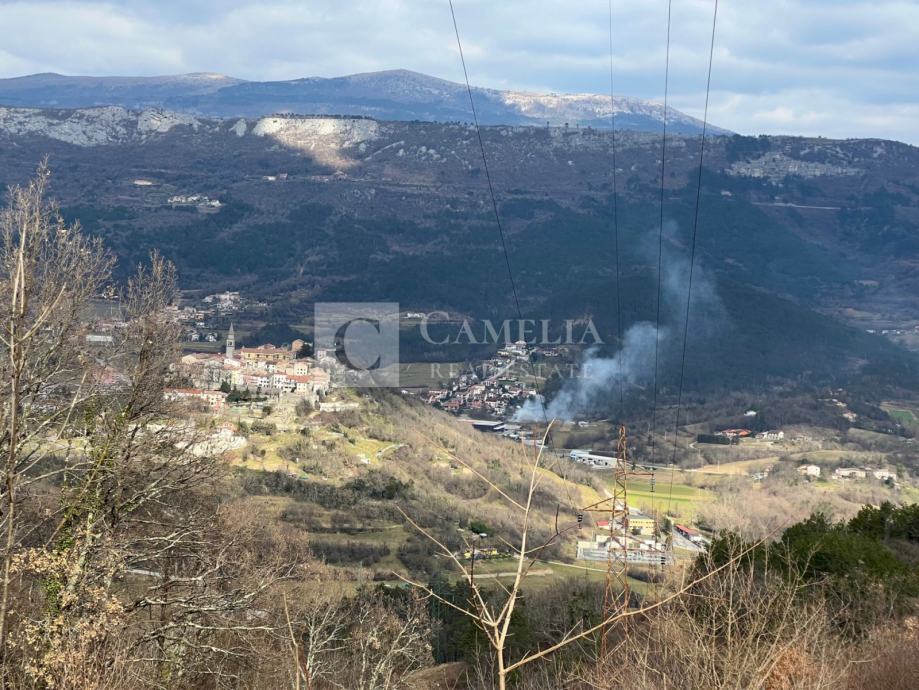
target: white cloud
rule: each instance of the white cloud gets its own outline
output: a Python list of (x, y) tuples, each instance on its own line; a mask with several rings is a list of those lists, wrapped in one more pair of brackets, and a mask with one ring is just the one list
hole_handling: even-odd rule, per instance
[[(788, 89), (762, 94), (713, 93), (710, 114), (711, 120), (722, 126), (752, 134), (766, 133), (843, 138), (888, 138), (915, 142), (919, 141), (919, 103), (867, 103), (850, 100), (832, 90)], [(690, 108), (686, 109), (691, 114), (699, 114)]]
[[(248, 79), (287, 79), (403, 67), (458, 81), (462, 76), (446, 0), (162, 0), (152, 3), (146, 0), (32, 0), (0, 3), (0, 26), (4, 26), (4, 46), (0, 56), (0, 76), (16, 76), (27, 72), (56, 71), (73, 74), (160, 74), (196, 71), (221, 72)], [(743, 132), (777, 131), (838, 136), (878, 136), (919, 142), (919, 120), (915, 116), (919, 77), (919, 3), (896, 0), (773, 0), (767, 3), (721, 1), (713, 78), (712, 118), (717, 124)], [(607, 2), (600, 0), (561, 3), (556, 0), (454, 0), (472, 81), (486, 86), (601, 93), (608, 89)], [(666, 0), (613, 1), (615, 83), (617, 92), (647, 98), (662, 97)], [(698, 115), (702, 105), (712, 0), (684, 0), (673, 3), (670, 98), (674, 106)]]

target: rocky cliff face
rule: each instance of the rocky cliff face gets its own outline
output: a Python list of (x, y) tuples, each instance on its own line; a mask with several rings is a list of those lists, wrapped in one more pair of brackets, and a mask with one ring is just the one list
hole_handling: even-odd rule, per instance
[(13, 136), (35, 136), (44, 137), (83, 147), (142, 142), (154, 135), (166, 133), (178, 126), (186, 126), (197, 130), (203, 123), (193, 116), (156, 110), (133, 112), (119, 106), (105, 106), (68, 111), (63, 111), (0, 107), (0, 132)]
[(354, 161), (339, 154), (342, 149), (356, 148), (359, 154), (365, 152), (369, 141), (378, 137), (380, 126), (376, 121), (367, 119), (333, 118), (292, 118), (271, 117), (260, 119), (254, 123), (250, 134), (260, 137), (268, 137), (289, 148), (309, 153), (319, 162), (339, 168), (347, 168), (354, 165)]
[[(184, 127), (203, 135), (219, 133), (224, 130), (240, 137), (253, 136), (271, 139), (288, 148), (323, 156), (323, 152), (332, 152), (347, 148), (356, 148), (358, 154), (366, 149), (366, 143), (376, 138), (381, 130), (378, 122), (363, 118), (327, 118), (269, 117), (252, 120), (241, 119), (234, 121), (198, 118), (191, 115), (160, 110), (130, 111), (117, 105), (73, 110), (52, 110), (0, 107), (0, 132), (11, 137), (43, 137), (82, 147), (146, 143), (179, 127)], [(327, 154), (327, 163), (337, 164), (343, 161)]]

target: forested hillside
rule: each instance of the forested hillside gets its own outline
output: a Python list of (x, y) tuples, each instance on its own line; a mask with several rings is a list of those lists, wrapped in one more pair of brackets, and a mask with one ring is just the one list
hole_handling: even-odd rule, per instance
[[(516, 317), (473, 129), (463, 124), (399, 123), (343, 118), (270, 118), (220, 121), (121, 111), (7, 111), (0, 179), (21, 182), (39, 156), (48, 155), (59, 175), (55, 188), (64, 214), (113, 247), (124, 272), (154, 248), (178, 264), (184, 289), (229, 288), (270, 303), (269, 322), (307, 325), (315, 301), (397, 301), (407, 310), (441, 309), (475, 319)], [(868, 329), (911, 329), (919, 320), (915, 259), (919, 250), (917, 149), (893, 142), (751, 137), (712, 137), (705, 151), (697, 239), (697, 290), (690, 322), (689, 385), (696, 390), (724, 385), (757, 386), (807, 375), (812, 382), (845, 383), (857, 372), (864, 385), (916, 386), (915, 358)], [(660, 136), (622, 131), (617, 136), (617, 225), (612, 222), (611, 134), (589, 128), (489, 127), (483, 132), (524, 316), (552, 320), (593, 318), (610, 348), (616, 345), (616, 304), (621, 304), (624, 329), (641, 320), (655, 320), (660, 206)], [(665, 363), (673, 359), (679, 339), (694, 215), (700, 139), (672, 134), (667, 140), (663, 197), (662, 313)], [(621, 297), (616, 296), (615, 245), (618, 230)], [(210, 206), (175, 199), (197, 195), (220, 203)], [(412, 356), (428, 357), (416, 343), (409, 339), (404, 346)]]
[[(342, 688), (560, 688), (813, 688), (912, 687), (911, 668), (901, 662), (916, 653), (915, 610), (919, 587), (915, 558), (919, 519), (915, 504), (858, 507), (869, 493), (814, 483), (799, 511), (816, 501), (842, 508), (850, 517), (772, 515), (779, 527), (762, 522), (724, 529), (696, 543), (675, 535), (696, 533), (677, 521), (716, 521), (726, 514), (711, 494), (729, 500), (741, 485), (710, 471), (699, 481), (672, 468), (666, 510), (660, 521), (629, 511), (633, 536), (645, 519), (660, 563), (628, 559), (617, 577), (579, 551), (612, 499), (609, 474), (577, 467), (556, 449), (484, 435), (458, 420), (390, 391), (335, 391), (331, 408), (306, 401), (215, 393), (227, 403), (213, 407), (189, 397), (178, 362), (177, 281), (174, 267), (155, 252), (124, 282), (112, 273), (115, 262), (103, 243), (65, 222), (47, 196), (49, 173), (43, 166), (28, 187), (14, 188), (0, 218), (0, 295), (6, 316), (0, 341), (0, 507), (0, 683), (10, 688)], [(117, 295), (122, 309), (101, 339), (92, 305), (104, 293)], [(758, 495), (771, 506), (790, 505), (777, 490), (799, 476), (790, 461)], [(908, 471), (863, 491), (899, 499), (915, 495)], [(662, 496), (632, 479), (628, 500), (657, 515)], [(229, 449), (214, 442), (227, 437), (243, 441)]]

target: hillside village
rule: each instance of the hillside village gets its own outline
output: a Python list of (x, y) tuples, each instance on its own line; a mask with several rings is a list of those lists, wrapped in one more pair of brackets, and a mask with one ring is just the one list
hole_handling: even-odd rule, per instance
[[(226, 291), (208, 295), (190, 304), (171, 307), (170, 314), (185, 327), (184, 340), (189, 351), (177, 363), (177, 371), (188, 380), (192, 392), (176, 393), (188, 397), (196, 397), (219, 410), (233, 391), (275, 398), (292, 395), (316, 405), (329, 391), (333, 373), (345, 374), (333, 351), (322, 350), (314, 351), (303, 339), (294, 339), (289, 347), (277, 347), (270, 342), (237, 349), (235, 331), (232, 322), (224, 340), (220, 326), (237, 315), (247, 318), (258, 314), (266, 305), (246, 298), (237, 291)], [(565, 348), (541, 348), (537, 354), (545, 361), (534, 365), (529, 362), (533, 352), (526, 342), (518, 341), (501, 348), (490, 358), (471, 366), (431, 363), (429, 381), (419, 384), (403, 383), (403, 392), (419, 399), (436, 408), (458, 415), (469, 415), (490, 419), (509, 420), (524, 402), (536, 394), (535, 377), (544, 378), (559, 367), (554, 363), (568, 354)], [(211, 350), (194, 351), (197, 343), (218, 345), (223, 339), (225, 343), (222, 354)], [(510, 425), (510, 430), (528, 434), (518, 425)]]
[[(305, 401), (314, 407), (329, 392), (334, 359), (326, 355), (321, 362), (314, 358), (303, 340), (295, 339), (288, 347), (278, 347), (270, 343), (249, 347), (236, 347), (235, 326), (231, 323), (221, 351), (192, 351), (181, 354), (172, 367), (178, 379), (188, 384), (184, 387), (167, 389), (167, 395), (172, 398), (199, 402), (214, 412), (223, 411), (228, 401), (253, 398), (276, 400)], [(166, 315), (184, 328), (184, 341), (191, 349), (197, 344), (219, 343), (221, 339), (217, 322), (243, 310), (258, 309), (261, 305), (247, 301), (237, 292), (227, 292), (205, 296), (198, 305), (170, 306)], [(115, 302), (102, 300), (95, 305), (97, 314), (88, 325), (87, 342), (100, 346), (112, 346), (118, 332), (125, 327), (120, 308)]]
[[(361, 437), (346, 426), (349, 415), (360, 415), (365, 404), (342, 385), (342, 367), (334, 351), (313, 349), (302, 337), (282, 346), (269, 343), (237, 346), (234, 318), (250, 323), (260, 306), (236, 291), (223, 291), (171, 307), (168, 314), (183, 327), (186, 350), (172, 366), (180, 385), (166, 390), (168, 399), (188, 403), (210, 435), (195, 451), (225, 454), (233, 465), (281, 471), (293, 479), (309, 481), (318, 465), (303, 464), (302, 457), (339, 446), (342, 434), (352, 460), (343, 455), (340, 466), (324, 468), (325, 477), (353, 477), (360, 467), (376, 467), (400, 445)], [(701, 509), (719, 493), (719, 488), (689, 489), (698, 483), (720, 487), (722, 479), (732, 475), (734, 464), (753, 486), (788, 482), (788, 471), (813, 489), (812, 500), (844, 490), (845, 486), (880, 487), (886, 492), (912, 491), (912, 480), (882, 460), (884, 455), (822, 449), (836, 447), (797, 427), (763, 427), (754, 408), (736, 415), (741, 424), (713, 426), (681, 451), (680, 491), (690, 491), (691, 501), (670, 512), (655, 494), (654, 482), (633, 484), (627, 520), (587, 519), (566, 557), (578, 562), (606, 561), (610, 552), (622, 552), (632, 566), (665, 567), (705, 549), (714, 531)], [(506, 344), (482, 362), (460, 366), (431, 364), (442, 375), (439, 380), (402, 382), (401, 395), (450, 414), (477, 431), (525, 446), (542, 446), (538, 428), (514, 421), (515, 412), (538, 391), (537, 384), (551, 369), (565, 369), (577, 354), (566, 347), (533, 348), (520, 341)], [(588, 472), (600, 486), (609, 485), (616, 459), (603, 438), (609, 427), (603, 420), (578, 420), (557, 424), (562, 444), (546, 451), (558, 457), (562, 464)], [(110, 343), (119, 326), (117, 307), (110, 307), (93, 324), (87, 339), (101, 346)], [(859, 417), (847, 404), (845, 391), (835, 390), (815, 401), (850, 424)], [(503, 548), (484, 547), (463, 557), (486, 561), (505, 557)], [(694, 457), (704, 448), (713, 448), (721, 464), (694, 468)], [(310, 441), (297, 441), (306, 430)], [(743, 458), (751, 458), (747, 470)]]
[(537, 392), (532, 379), (533, 367), (528, 367), (530, 352), (526, 342), (518, 341), (498, 350), (493, 358), (489, 359), (474, 367), (464, 368), (443, 387), (435, 388), (422, 387), (407, 391), (418, 396), (431, 405), (452, 413), (461, 413), (490, 416), (501, 419), (510, 418), (523, 402)]
[(305, 342), (296, 339), (289, 348), (282, 348), (269, 344), (236, 349), (234, 329), (231, 324), (224, 353), (192, 353), (182, 356), (177, 365), (178, 372), (192, 383), (193, 388), (173, 390), (171, 394), (184, 397), (197, 397), (215, 409), (222, 409), (227, 399), (236, 391), (270, 397), (295, 396), (314, 405), (329, 391), (331, 378), (329, 372), (318, 366), (314, 358), (303, 355)]
[(813, 178), (823, 176), (851, 176), (859, 174), (861, 170), (852, 166), (830, 164), (822, 162), (796, 159), (791, 157), (784, 152), (780, 151), (766, 155), (752, 161), (738, 162), (733, 163), (727, 170), (728, 175), (768, 179), (773, 185), (780, 185), (787, 176), (799, 176), (805, 178)]

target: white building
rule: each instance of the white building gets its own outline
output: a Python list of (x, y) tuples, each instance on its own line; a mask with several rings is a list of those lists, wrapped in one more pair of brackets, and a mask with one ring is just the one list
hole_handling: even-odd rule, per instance
[(596, 469), (613, 468), (617, 460), (615, 456), (600, 455), (587, 450), (572, 450), (569, 454), (569, 458), (574, 461)]
[(837, 468), (834, 472), (834, 478), (841, 479), (866, 479), (867, 473), (864, 469), (858, 468)]
[(220, 391), (189, 388), (168, 388), (164, 390), (163, 398), (167, 400), (177, 401), (188, 400), (198, 400), (206, 404), (216, 411), (221, 409), (225, 406), (227, 394)]
[(322, 412), (342, 412), (342, 411), (359, 409), (360, 406), (358, 402), (343, 402), (336, 401), (332, 402), (319, 402), (319, 410)]
[[(620, 560), (624, 557), (627, 563), (671, 565), (673, 561), (672, 556), (660, 543), (655, 543), (653, 539), (637, 539), (633, 537), (613, 536), (602, 534), (596, 534), (592, 540), (578, 540), (576, 558), (580, 560), (605, 561), (611, 557), (615, 560)], [(623, 538), (627, 545), (624, 549)]]
[(273, 372), (270, 381), (270, 386), (275, 389), (287, 389), (290, 387), (290, 383), (286, 374), (278, 372)]

